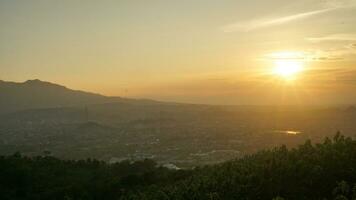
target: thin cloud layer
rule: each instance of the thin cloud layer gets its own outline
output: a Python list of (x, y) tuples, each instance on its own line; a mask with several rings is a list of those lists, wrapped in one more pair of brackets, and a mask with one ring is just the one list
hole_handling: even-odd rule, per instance
[(246, 22), (240, 22), (232, 24), (227, 25), (223, 27), (224, 32), (246, 31), (250, 31), (262, 28), (279, 25), (294, 21), (300, 20), (302, 19), (309, 18), (309, 17), (321, 14), (335, 10), (336, 8), (331, 8), (327, 9), (324, 9), (301, 13), (296, 14), (277, 18), (271, 19), (262, 19), (254, 20)]
[(321, 37), (315, 37), (307, 38), (307, 40), (314, 42), (332, 41), (356, 41), (356, 34), (332, 34), (334, 35), (329, 35)]
[(246, 32), (258, 29), (274, 26), (280, 25), (292, 22), (301, 20), (327, 13), (337, 10), (352, 7), (356, 5), (356, 0), (350, 0), (348, 1), (325, 1), (322, 6), (323, 8), (311, 11), (303, 12), (290, 15), (273, 18), (265, 18), (255, 19), (248, 21), (234, 23), (223, 26), (222, 28), (224, 32), (232, 32), (239, 31)]

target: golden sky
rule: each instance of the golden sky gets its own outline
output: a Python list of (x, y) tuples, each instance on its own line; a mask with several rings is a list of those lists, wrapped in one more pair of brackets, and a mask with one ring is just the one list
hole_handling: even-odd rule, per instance
[[(134, 97), (183, 102), (221, 104), (272, 104), (276, 103), (337, 104), (356, 102), (356, 0), (248, 0), (112, 0), (59, 0), (0, 0), (0, 79), (11, 81), (23, 81), (29, 79), (40, 79), (65, 85), (71, 88), (85, 90), (115, 96)], [(295, 67), (302, 68), (290, 79), (275, 73), (277, 67)]]

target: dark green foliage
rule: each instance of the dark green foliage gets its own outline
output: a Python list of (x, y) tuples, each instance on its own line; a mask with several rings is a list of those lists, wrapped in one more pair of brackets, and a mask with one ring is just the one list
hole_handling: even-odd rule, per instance
[(194, 199), (221, 200), (239, 199), (246, 200), (284, 199), (288, 200), (341, 199), (356, 200), (356, 141), (338, 134), (331, 140), (327, 138), (323, 143), (314, 145), (309, 141), (295, 149), (288, 149), (284, 146), (250, 155), (238, 160), (234, 160), (217, 165), (201, 167), (191, 170), (181, 170), (175, 171), (159, 167), (151, 159), (132, 163), (127, 161), (111, 165), (96, 160), (64, 161), (49, 156), (29, 158), (16, 154), (6, 157), (0, 157), (0, 199), (112, 199), (167, 200), (171, 199), (184, 200)]
[(178, 180), (188, 175), (185, 171), (172, 171), (165, 168), (158, 167), (154, 161), (150, 160), (146, 160), (134, 162), (125, 161), (120, 163), (110, 165), (104, 162), (89, 159), (76, 161), (63, 161), (50, 156), (29, 158), (16, 154), (6, 157), (0, 157), (0, 200), (15, 199), (86, 199), (117, 199), (128, 191), (158, 182), (163, 184), (172, 181)]
[(310, 140), (297, 148), (289, 150), (284, 146), (245, 157), (242, 159), (226, 162), (222, 164), (195, 170), (194, 175), (185, 180), (163, 188), (155, 188), (155, 194), (152, 187), (140, 193), (136, 193), (127, 199), (221, 199), (225, 200), (242, 199), (286, 199), (290, 200), (319, 199), (351, 199), (355, 197), (356, 186), (352, 192), (352, 187), (356, 182), (356, 141), (337, 134), (333, 140), (327, 139), (321, 144), (313, 145)]

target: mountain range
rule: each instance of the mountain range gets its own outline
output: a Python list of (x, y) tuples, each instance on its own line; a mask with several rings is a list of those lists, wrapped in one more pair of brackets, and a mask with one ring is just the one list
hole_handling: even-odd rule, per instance
[(30, 80), (20, 83), (14, 82), (0, 81), (0, 114), (8, 113), (22, 110), (31, 109), (53, 108), (64, 107), (79, 106), (97, 104), (114, 103), (121, 102), (119, 103), (148, 104), (159, 103), (151, 100), (140, 100), (117, 97), (110, 97), (98, 94), (76, 90), (73, 90), (61, 85), (43, 81), (37, 79), (35, 80)]

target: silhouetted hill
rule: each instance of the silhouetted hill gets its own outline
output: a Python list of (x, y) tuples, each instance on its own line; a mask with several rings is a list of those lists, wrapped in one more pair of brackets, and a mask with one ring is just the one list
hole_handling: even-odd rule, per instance
[(121, 102), (137, 102), (141, 103), (154, 102), (149, 100), (136, 100), (126, 99), (118, 97), (109, 97), (98, 94), (81, 91), (73, 90), (60, 85), (54, 84), (49, 82), (45, 82), (40, 80), (28, 80), (28, 81), (21, 83), (0, 81), (0, 113), (5, 113), (17, 111), (27, 109), (50, 108), (58, 107), (79, 106), (83, 106), (91, 104), (97, 104)]

